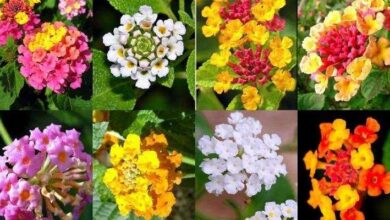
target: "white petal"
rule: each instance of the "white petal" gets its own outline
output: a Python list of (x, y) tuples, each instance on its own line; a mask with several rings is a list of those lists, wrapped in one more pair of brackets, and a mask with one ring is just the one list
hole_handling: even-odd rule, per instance
[(119, 65), (111, 65), (110, 70), (113, 76), (114, 75), (115, 77), (119, 77), (120, 76), (120, 72)]
[(108, 33), (104, 35), (103, 38), (103, 44), (106, 46), (110, 46), (116, 44), (118, 44), (119, 43), (116, 37), (111, 33)]

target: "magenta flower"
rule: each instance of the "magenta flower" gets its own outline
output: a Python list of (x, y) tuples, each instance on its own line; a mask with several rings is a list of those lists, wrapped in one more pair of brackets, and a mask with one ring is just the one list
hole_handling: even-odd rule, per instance
[(238, 58), (238, 63), (229, 62), (228, 64), (239, 77), (234, 78), (233, 82), (236, 83), (246, 84), (251, 82), (255, 84), (260, 83), (258, 84), (263, 84), (267, 82), (271, 77), (269, 73), (272, 69), (272, 66), (268, 58), (270, 51), (267, 49), (263, 49), (259, 47), (255, 50), (242, 48), (234, 52), (234, 56)]
[(23, 151), (21, 155), (19, 155), (19, 160), (14, 164), (13, 169), (14, 172), (19, 175), (26, 175), (29, 177), (33, 177), (40, 169), (44, 161), (44, 156), (42, 153), (34, 154), (34, 151)]
[(65, 15), (68, 20), (70, 20), (74, 17), (85, 13), (86, 11), (85, 5), (86, 7), (86, 1), (84, 0), (60, 0), (58, 5), (60, 12), (61, 15)]
[(11, 203), (18, 207), (28, 210), (32, 210), (38, 206), (40, 201), (41, 197), (40, 198), (39, 186), (35, 185), (30, 185), (27, 181), (20, 179), (17, 183), (11, 186), (11, 189), (9, 193)]
[[(0, 215), (7, 219), (47, 219), (56, 216), (60, 219), (77, 219), (82, 210), (86, 204), (90, 203), (92, 190), (92, 160), (91, 156), (83, 151), (84, 147), (80, 139), (80, 133), (74, 129), (65, 131), (61, 131), (61, 126), (52, 124), (42, 130), (36, 128), (30, 131), (30, 136), (25, 136), (19, 139), (15, 139), (12, 143), (4, 148), (4, 156), (0, 157)], [(66, 206), (72, 206), (73, 209), (62, 209)], [(45, 205), (45, 212), (42, 206)]]
[[(81, 87), (82, 79), (82, 75), (88, 70), (92, 56), (91, 52), (88, 45), (88, 39), (86, 35), (73, 26), (68, 27), (63, 22), (57, 22), (53, 23), (45, 23), (33, 33), (27, 35), (24, 39), (24, 44), (18, 47), (19, 54), (18, 61), (22, 66), (21, 73), (26, 79), (29, 85), (38, 90), (42, 90), (47, 87), (56, 93), (64, 93), (67, 88), (76, 89)], [(60, 41), (51, 39), (50, 30), (55, 30), (56, 34)], [(48, 45), (41, 45), (40, 41), (46, 41)]]
[(73, 154), (70, 147), (69, 149), (68, 145), (67, 147), (61, 137), (59, 137), (52, 141), (52, 143), (48, 149), (48, 156), (53, 164), (54, 164), (58, 167), (61, 172), (63, 172), (70, 168), (71, 164), (72, 166), (72, 161), (71, 157)]

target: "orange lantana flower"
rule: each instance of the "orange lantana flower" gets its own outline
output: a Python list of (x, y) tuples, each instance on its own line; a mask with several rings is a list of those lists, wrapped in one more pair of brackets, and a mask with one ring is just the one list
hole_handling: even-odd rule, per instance
[(390, 173), (386, 174), (384, 165), (380, 164), (375, 164), (371, 169), (364, 171), (361, 172), (359, 179), (359, 189), (362, 190), (368, 190), (368, 195), (373, 196), (378, 196), (382, 193), (382, 189), (386, 194), (390, 192)]
[(372, 144), (373, 143), (377, 140), (377, 136), (378, 137), (376, 133), (380, 130), (380, 126), (378, 122), (373, 118), (369, 117), (366, 121), (366, 125), (358, 125), (354, 130), (354, 134), (350, 135), (349, 141), (354, 147), (358, 147), (363, 144), (366, 143)]
[(359, 212), (356, 208), (352, 208), (345, 211), (342, 211), (341, 214), (341, 220), (365, 220), (365, 218), (364, 214), (360, 211)]

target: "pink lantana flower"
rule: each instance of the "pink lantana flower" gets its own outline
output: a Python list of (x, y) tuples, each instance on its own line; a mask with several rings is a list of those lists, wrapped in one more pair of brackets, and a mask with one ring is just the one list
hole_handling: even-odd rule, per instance
[(58, 5), (61, 15), (67, 16), (65, 17), (69, 20), (70, 20), (74, 17), (85, 13), (86, 11), (85, 5), (86, 7), (86, 1), (84, 0), (60, 0)]
[(23, 0), (11, 0), (7, 1), (1, 6), (0, 11), (2, 15), (0, 17), (0, 46), (7, 44), (7, 39), (10, 38), (17, 40), (21, 39), (24, 35), (29, 33), (37, 27), (40, 22), (38, 15), (34, 13), (32, 9), (33, 5), (30, 5), (27, 1)]
[(12, 186), (10, 191), (9, 194), (11, 202), (15, 205), (19, 207), (22, 207), (28, 210), (32, 210), (38, 206), (40, 202), (40, 196), (39, 187), (36, 185), (31, 185), (31, 184), (24, 180), (19, 180), (17, 183)]
[[(45, 23), (34, 33), (27, 35), (24, 39), (24, 44), (18, 47), (19, 54), (18, 61), (22, 66), (21, 73), (26, 79), (29, 85), (38, 90), (43, 90), (46, 86), (56, 93), (64, 93), (67, 88), (76, 89), (81, 87), (82, 79), (82, 75), (88, 70), (92, 56), (88, 43), (88, 39), (86, 35), (73, 26), (69, 27), (61, 22)], [(54, 35), (48, 34), (52, 29), (56, 30)]]

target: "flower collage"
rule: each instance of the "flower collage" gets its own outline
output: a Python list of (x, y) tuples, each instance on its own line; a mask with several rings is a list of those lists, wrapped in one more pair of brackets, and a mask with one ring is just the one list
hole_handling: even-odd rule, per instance
[(349, 220), (390, 220), (390, 0), (90, 0), (0, 0), (0, 220)]

